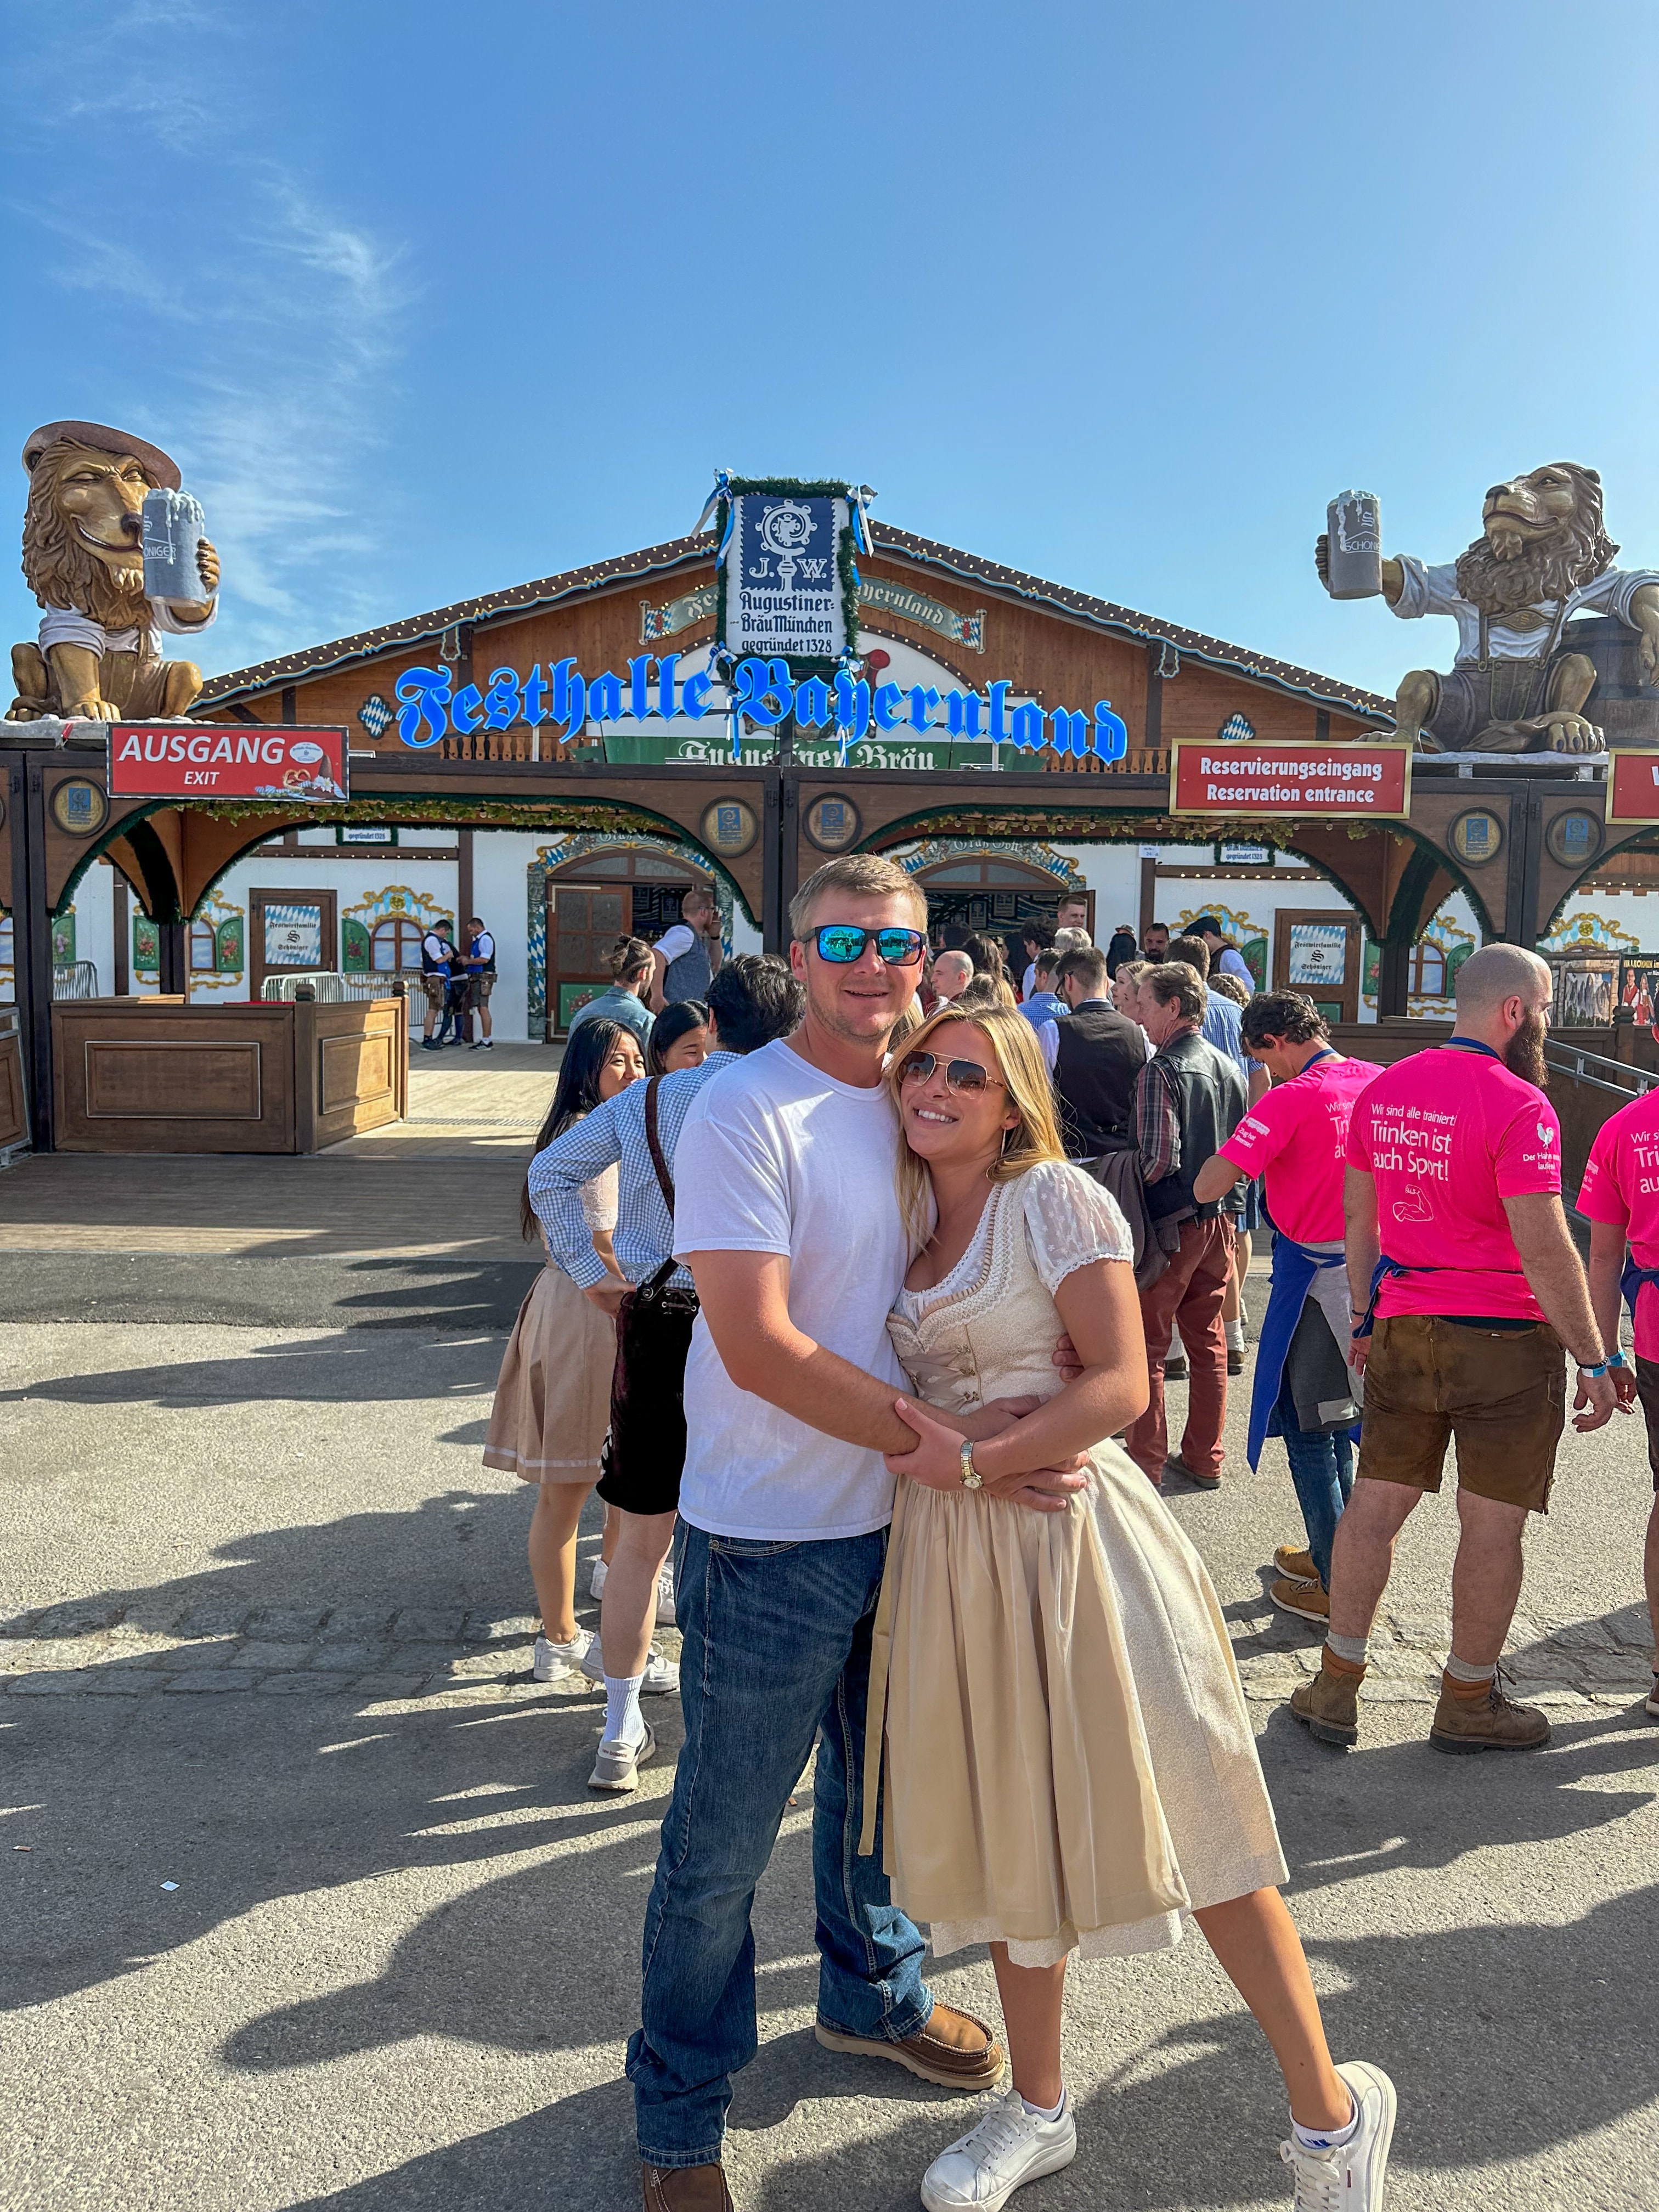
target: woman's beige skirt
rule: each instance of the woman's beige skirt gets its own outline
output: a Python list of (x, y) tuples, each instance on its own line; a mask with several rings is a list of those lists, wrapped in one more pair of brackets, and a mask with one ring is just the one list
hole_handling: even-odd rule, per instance
[[(930, 1927), (935, 1953), (1004, 1940), (1016, 1965), (1048, 1966), (1068, 1954), (1119, 1955), (1170, 1948), (1181, 1939), (1182, 1915), (1284, 1881), (1285, 1869), (1224, 1622), (1202, 1563), (1146, 1479), (1115, 1445), (1095, 1450), (1091, 1491), (1065, 1515), (1046, 1516), (985, 1497), (900, 1483), (873, 1650), (866, 1773), (874, 1777), (885, 1715), (884, 1856), (896, 1904)], [(867, 1790), (865, 1849), (871, 1847), (875, 1790)]]
[(513, 1473), (527, 1482), (593, 1482), (598, 1479), (601, 1449), (608, 1426), (611, 1385), (616, 1352), (615, 1326), (556, 1264), (545, 1265), (520, 1307), (501, 1364), (483, 1455), (484, 1466)]

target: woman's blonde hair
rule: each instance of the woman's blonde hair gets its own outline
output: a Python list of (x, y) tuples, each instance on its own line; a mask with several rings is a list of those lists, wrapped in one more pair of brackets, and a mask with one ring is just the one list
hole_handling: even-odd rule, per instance
[[(989, 1042), (1006, 1090), (1008, 1109), (1019, 1115), (1017, 1126), (1006, 1132), (1002, 1151), (987, 1172), (993, 1184), (1011, 1181), (1037, 1163), (1066, 1159), (1050, 1080), (1033, 1027), (1020, 1013), (984, 1005), (962, 1007), (953, 1002), (939, 1009), (901, 1043), (889, 1065), (888, 1081), (896, 1103), (902, 1097), (902, 1064), (915, 1051), (932, 1048), (945, 1060), (951, 1057), (948, 1030), (968, 1023), (981, 1029)], [(931, 1188), (925, 1163), (902, 1141), (897, 1153), (896, 1183), (901, 1213), (913, 1251), (920, 1250), (930, 1233)]]

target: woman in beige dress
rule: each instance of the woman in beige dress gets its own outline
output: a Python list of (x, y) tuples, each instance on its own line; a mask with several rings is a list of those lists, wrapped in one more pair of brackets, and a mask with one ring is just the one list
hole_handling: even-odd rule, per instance
[[(532, 1670), (537, 1681), (553, 1681), (580, 1669), (592, 1639), (574, 1621), (575, 1553), (580, 1514), (599, 1472), (599, 1455), (609, 1423), (610, 1394), (616, 1347), (614, 1323), (550, 1257), (520, 1307), (501, 1368), (483, 1455), (483, 1463), (538, 1486), (529, 1531), (528, 1557), (542, 1620)], [(643, 1059), (637, 1038), (621, 1024), (599, 1017), (572, 1032), (552, 1101), (534, 1146), (538, 1153), (574, 1121), (643, 1075)], [(610, 1247), (617, 1214), (617, 1170), (612, 1169), (583, 1190), (584, 1210), (596, 1250), (615, 1278), (618, 1295), (629, 1287)], [(520, 1203), (525, 1237), (540, 1234), (526, 1185)]]
[[(1300, 1941), (1278, 1888), (1286, 1872), (1224, 1620), (1205, 1568), (1162, 1500), (1110, 1438), (1146, 1407), (1148, 1384), (1128, 1227), (1109, 1194), (1065, 1158), (1039, 1045), (1018, 1014), (945, 1008), (898, 1048), (890, 1073), (903, 1130), (899, 1194), (915, 1255), (888, 1327), (919, 1399), (957, 1413), (1012, 1399), (1029, 1409), (988, 1441), (969, 1444), (905, 1398), (897, 1408), (920, 1437), (915, 1452), (888, 1462), (899, 1483), (872, 1660), (866, 1775), (877, 1773), (885, 1736), (884, 1855), (895, 1903), (930, 1926), (936, 1954), (988, 1942), (1006, 2027), (1013, 2089), (929, 2167), (921, 2194), (930, 2212), (997, 2212), (1018, 2186), (1071, 2162), (1076, 2137), (1061, 2075), (1061, 1998), (1068, 1955), (1117, 1956), (1170, 1948), (1194, 1918), (1268, 2037), (1289, 2089), (1297, 2206), (1315, 2212), (1379, 2212), (1394, 2114), (1393, 2087), (1375, 2066), (1332, 2063)], [(1070, 1465), (1085, 1479), (1069, 1499), (1038, 1471)], [(1064, 1332), (1082, 1368), (1062, 1382), (1052, 1357)], [(872, 1848), (876, 1790), (868, 1791), (863, 1849)]]

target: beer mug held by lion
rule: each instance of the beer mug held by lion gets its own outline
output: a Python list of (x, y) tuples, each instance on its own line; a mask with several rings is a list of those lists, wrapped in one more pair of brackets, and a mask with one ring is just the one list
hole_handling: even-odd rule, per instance
[[(142, 538), (145, 592), (148, 599), (189, 605), (211, 599), (218, 568), (204, 535), (203, 507), (192, 495), (181, 490), (157, 487), (146, 493), (142, 509)], [(208, 557), (204, 562), (202, 549), (206, 544)]]
[(1339, 494), (1328, 506), (1328, 551), (1323, 580), (1331, 597), (1341, 601), (1381, 595), (1382, 588), (1380, 501), (1371, 493), (1351, 490)]

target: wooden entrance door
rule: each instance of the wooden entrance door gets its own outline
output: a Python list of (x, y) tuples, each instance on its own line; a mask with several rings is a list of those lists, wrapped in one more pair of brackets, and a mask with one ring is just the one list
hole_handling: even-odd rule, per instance
[(266, 977), (286, 970), (335, 971), (338, 966), (336, 890), (309, 888), (303, 890), (254, 889), (249, 892), (249, 936), (247, 950), (250, 998), (258, 1000)]
[(614, 981), (605, 957), (617, 939), (631, 931), (631, 885), (625, 883), (599, 884), (561, 881), (548, 883), (546, 893), (546, 1036), (549, 1040), (567, 1035), (572, 1018), (582, 1005)]
[(1308, 997), (1328, 1022), (1355, 1023), (1358, 1018), (1362, 953), (1361, 928), (1358, 920), (1329, 909), (1278, 909), (1274, 921), (1274, 988), (1295, 990)]

